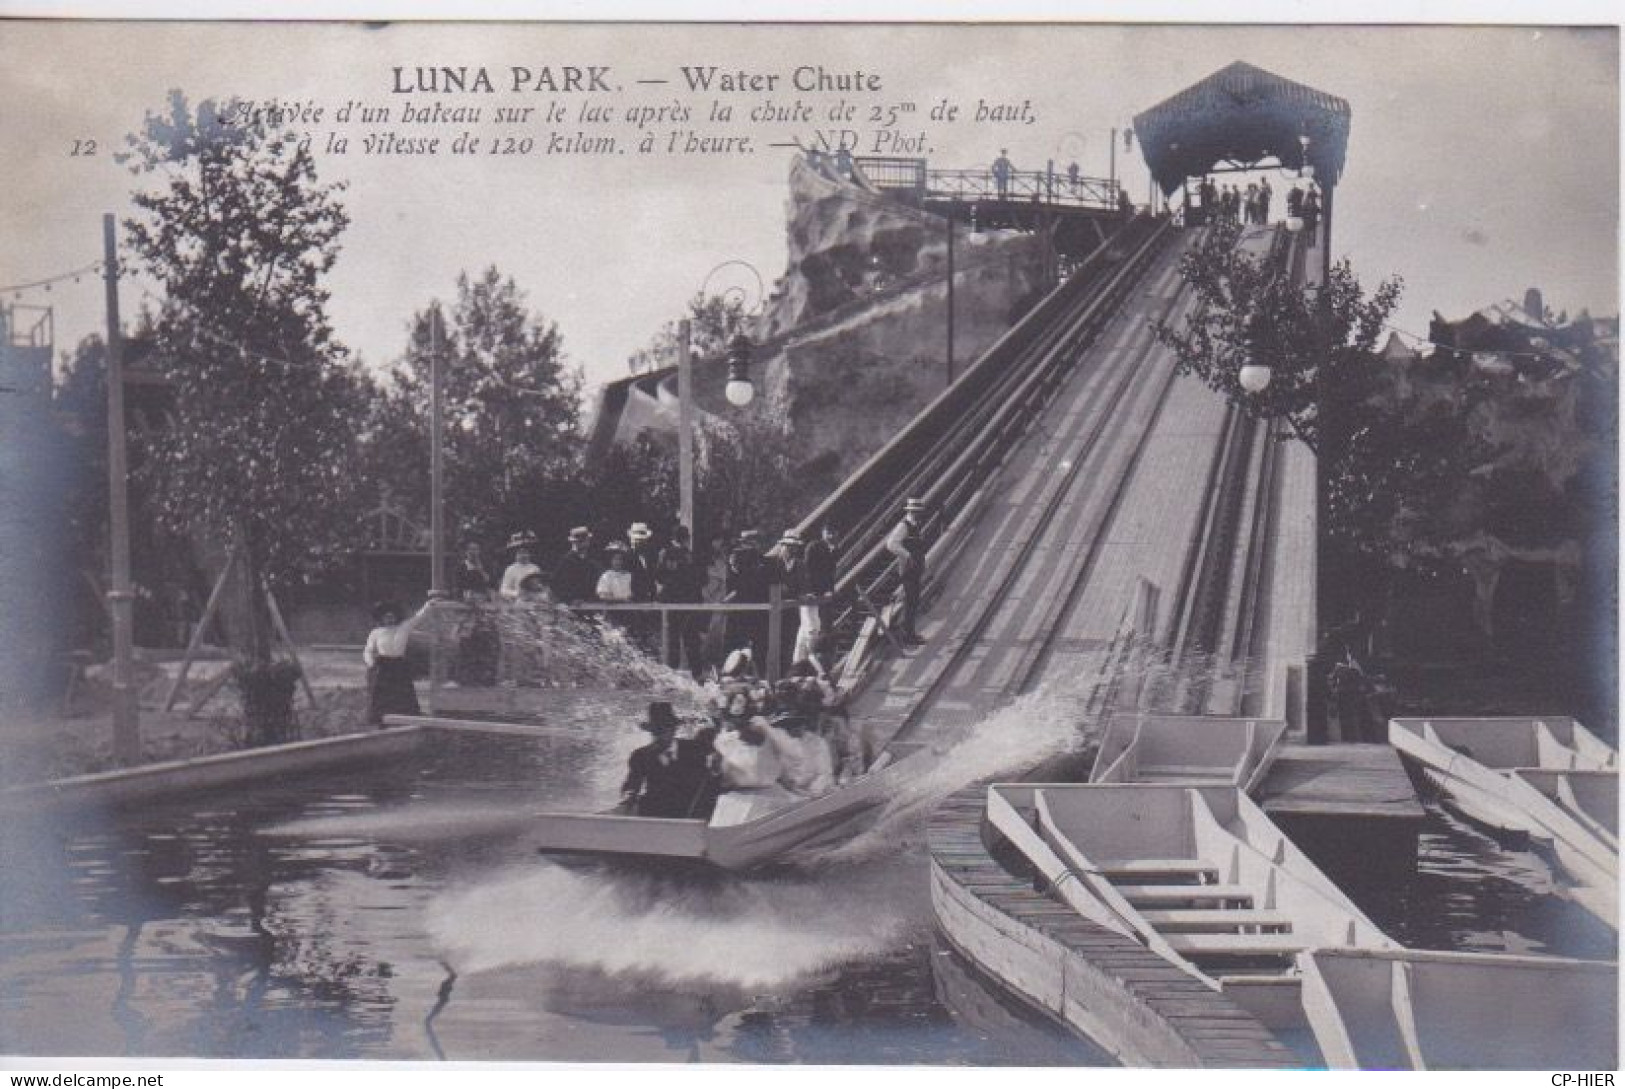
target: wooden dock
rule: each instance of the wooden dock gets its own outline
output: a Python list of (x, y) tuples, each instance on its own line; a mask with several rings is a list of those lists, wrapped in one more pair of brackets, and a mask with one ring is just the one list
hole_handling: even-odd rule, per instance
[(990, 854), (981, 836), (986, 787), (975, 787), (950, 796), (933, 814), (928, 829), (933, 907), (942, 933), (958, 952), (1025, 1001), (1041, 1009), (1132, 1066), (1300, 1069), (1299, 1059), (1252, 1014), (1135, 941), (1081, 917), (1061, 900), (1035, 889), (1032, 881), (1009, 872)]
[(1319, 866), (1340, 883), (1356, 875), (1367, 882), (1379, 871), (1400, 871), (1415, 868), (1417, 837), (1427, 814), (1397, 751), (1387, 744), (1336, 744), (1309, 746), (1298, 742), (1282, 745), (1255, 798), (1268, 816)]

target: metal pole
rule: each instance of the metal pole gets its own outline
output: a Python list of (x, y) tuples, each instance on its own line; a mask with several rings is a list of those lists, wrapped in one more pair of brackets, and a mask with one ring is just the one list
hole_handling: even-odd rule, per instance
[(110, 519), (111, 587), (108, 593), (113, 629), (113, 735), (115, 758), (121, 764), (138, 763), (142, 756), (137, 695), (133, 680), (133, 596), (131, 578), (123, 360), (118, 293), (119, 272), (115, 218), (111, 212), (103, 215), (104, 261), (108, 362), (107, 367)]
[[(440, 311), (437, 304), (430, 310), (430, 367), (431, 389), (430, 419), (431, 431), (431, 597), (438, 598), (444, 594), (444, 484), (443, 381), (440, 342)], [(430, 682), (430, 713), (439, 712), (438, 695), (445, 679), (446, 665), (440, 623), (434, 623), (431, 645)]]
[(955, 227), (953, 211), (954, 204), (950, 201), (948, 217), (947, 252), (947, 284), (946, 299), (947, 321), (946, 365), (947, 385), (951, 386), (955, 379)]
[(691, 542), (697, 544), (701, 540), (695, 522), (695, 485), (692, 413), (692, 367), (690, 337), (691, 333), (690, 322), (685, 318), (678, 323), (679, 466), (680, 472), (680, 521), (689, 530)]

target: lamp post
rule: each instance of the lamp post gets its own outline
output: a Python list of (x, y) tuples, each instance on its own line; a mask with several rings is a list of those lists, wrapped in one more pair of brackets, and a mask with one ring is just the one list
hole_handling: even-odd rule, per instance
[(118, 281), (120, 274), (117, 251), (115, 215), (106, 212), (103, 217), (105, 300), (108, 348), (107, 357), (109, 505), (111, 586), (107, 594), (112, 619), (113, 639), (113, 732), (115, 758), (124, 766), (141, 761), (139, 709), (133, 674), (133, 593), (131, 585), (130, 544), (122, 335), (119, 314)]
[[(695, 458), (693, 438), (692, 329), (690, 320), (684, 319), (678, 325), (678, 363), (680, 520), (696, 543), (701, 539), (695, 521)], [(727, 344), (729, 372), (723, 395), (732, 406), (745, 407), (753, 401), (755, 393), (749, 370), (753, 344), (743, 331), (737, 331)], [(765, 296), (762, 279), (753, 265), (738, 259), (720, 263), (708, 272), (700, 289), (700, 298), (704, 298), (714, 276), (724, 269), (736, 266), (748, 271), (754, 279), (759, 307)], [(725, 301), (738, 291), (740, 299), (748, 298), (742, 287), (734, 286), (723, 293)]]

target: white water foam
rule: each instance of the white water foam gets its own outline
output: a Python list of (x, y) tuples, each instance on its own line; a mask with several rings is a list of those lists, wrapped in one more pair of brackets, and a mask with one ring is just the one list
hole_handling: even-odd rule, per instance
[(900, 883), (897, 867), (878, 868), (837, 884), (797, 879), (690, 880), (628, 871), (579, 872), (544, 862), (534, 869), (505, 872), (466, 891), (442, 894), (429, 906), (427, 929), (446, 963), (461, 974), (534, 964), (548, 964), (664, 983), (688, 981), (771, 989), (895, 946), (910, 923), (907, 906), (914, 897)]

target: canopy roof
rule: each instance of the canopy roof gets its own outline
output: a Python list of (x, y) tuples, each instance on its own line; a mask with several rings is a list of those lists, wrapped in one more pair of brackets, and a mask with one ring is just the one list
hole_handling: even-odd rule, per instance
[(1316, 179), (1327, 186), (1336, 184), (1344, 165), (1351, 112), (1347, 101), (1238, 61), (1134, 117), (1134, 127), (1153, 177), (1166, 194), (1178, 189), (1186, 178), (1200, 176), (1222, 163), (1250, 166), (1273, 156), (1284, 167), (1296, 169), (1305, 162), (1299, 136), (1309, 136), (1307, 162), (1314, 167)]

